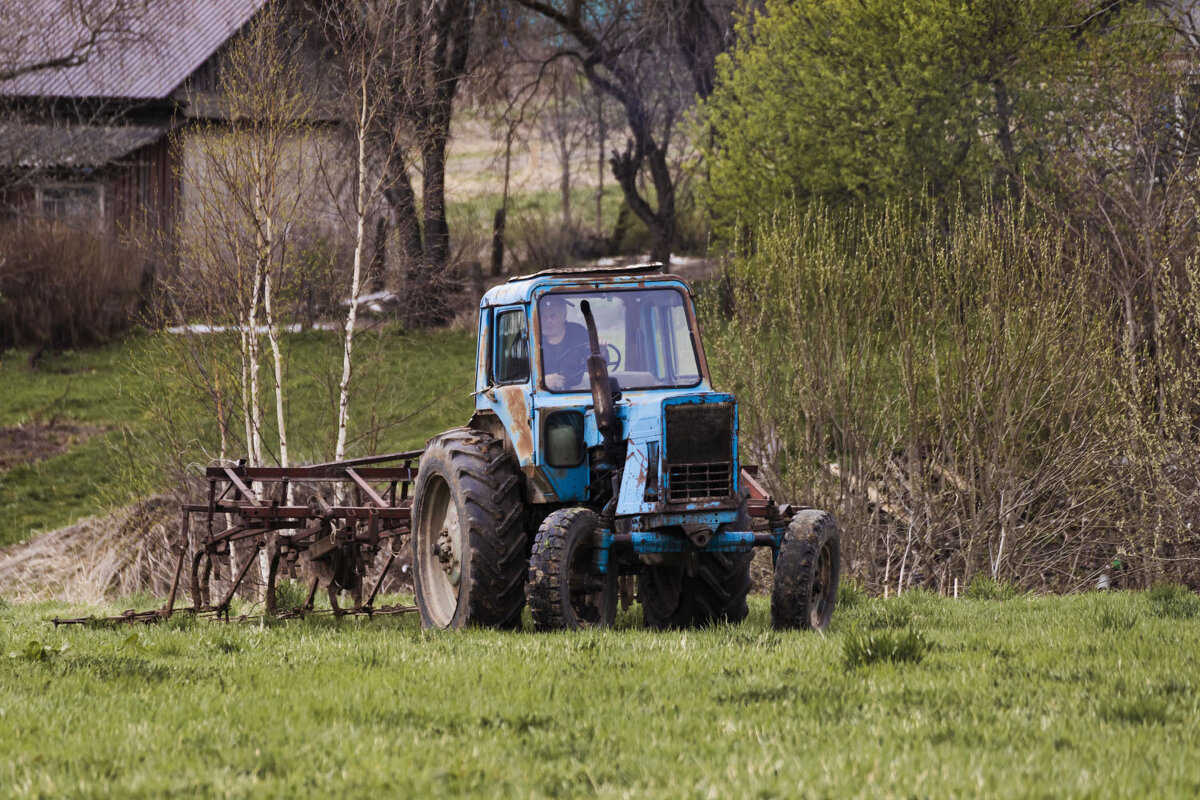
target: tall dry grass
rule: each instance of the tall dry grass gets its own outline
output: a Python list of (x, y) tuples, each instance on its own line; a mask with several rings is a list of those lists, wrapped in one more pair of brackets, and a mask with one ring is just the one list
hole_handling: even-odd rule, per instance
[(1089, 279), (1101, 268), (1087, 248), (1020, 206), (996, 206), (981, 214), (956, 213), (949, 221), (895, 206), (879, 214), (814, 209), (768, 220), (756, 231), (756, 251), (729, 264), (724, 303), (710, 302), (709, 360), (740, 397), (746, 459), (763, 465), (770, 485), (780, 498), (834, 508), (842, 519), (851, 570), (879, 592), (924, 586), (949, 592), (980, 574), (1037, 588), (1069, 588), (1096, 583), (1102, 573), (1119, 582), (1142, 584), (1156, 579), (1195, 580), (1189, 556), (1200, 555), (1185, 521), (1195, 504), (1196, 388), (1200, 388), (1200, 299), (1177, 283), (1173, 291), (1175, 330), (1162, 329), (1156, 347), (1124, 358), (1117, 316)]
[(79, 230), (53, 221), (25, 221), (0, 227), (0, 346), (36, 346), (73, 347), (104, 342), (126, 331), (135, 319), (146, 266), (140, 254), (103, 233)]

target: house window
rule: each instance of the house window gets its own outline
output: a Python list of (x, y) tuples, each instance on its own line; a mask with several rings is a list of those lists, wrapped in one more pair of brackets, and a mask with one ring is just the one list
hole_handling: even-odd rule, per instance
[(46, 217), (56, 219), (85, 219), (102, 220), (104, 215), (104, 196), (103, 187), (98, 184), (56, 184), (42, 187), (40, 191), (40, 206), (42, 214)]

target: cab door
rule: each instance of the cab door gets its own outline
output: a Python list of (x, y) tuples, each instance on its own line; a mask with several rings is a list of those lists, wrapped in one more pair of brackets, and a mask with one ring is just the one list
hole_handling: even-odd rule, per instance
[(514, 452), (522, 468), (534, 465), (530, 371), (531, 353), (528, 319), (525, 306), (511, 306), (492, 309), (485, 387), (477, 394), (477, 410), (493, 412), (501, 422), (511, 442)]

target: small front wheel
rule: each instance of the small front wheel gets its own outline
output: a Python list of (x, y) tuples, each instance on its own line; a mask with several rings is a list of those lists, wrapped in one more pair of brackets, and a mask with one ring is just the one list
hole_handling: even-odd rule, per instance
[(599, 573), (594, 566), (596, 546), (595, 536), (598, 526), (597, 514), (587, 508), (571, 508), (552, 512), (539, 527), (531, 555), (527, 586), (528, 602), (535, 628), (540, 631), (563, 630), (610, 626), (615, 619), (617, 595), (617, 571), (615, 563), (610, 562), (606, 573)]
[(771, 625), (777, 629), (824, 630), (830, 624), (836, 599), (840, 568), (840, 534), (832, 517), (825, 511), (807, 510), (798, 513), (791, 521), (784, 536), (776, 562), (771, 604)]

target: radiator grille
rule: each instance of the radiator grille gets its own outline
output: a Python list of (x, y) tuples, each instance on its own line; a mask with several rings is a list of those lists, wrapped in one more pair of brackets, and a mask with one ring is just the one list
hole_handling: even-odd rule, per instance
[(665, 460), (667, 464), (667, 501), (677, 503), (729, 497), (732, 493), (732, 486), (734, 407), (732, 403), (719, 403), (670, 405), (666, 407), (665, 424)]
[(668, 500), (674, 503), (705, 499), (728, 497), (731, 493), (731, 464), (727, 463), (673, 465), (669, 467), (669, 483)]

